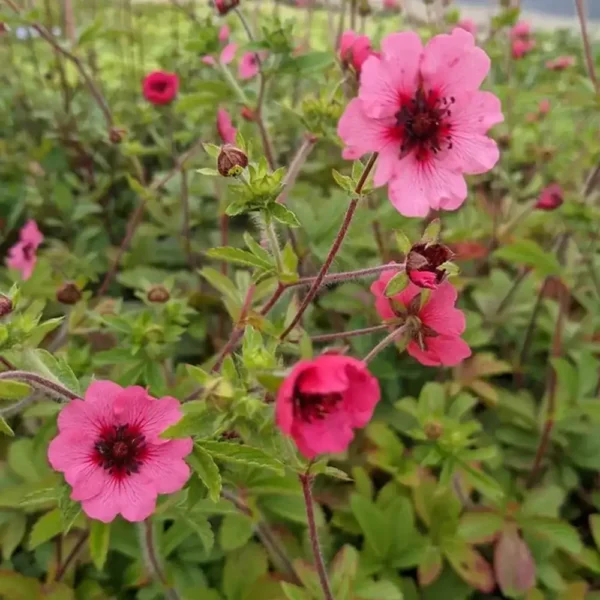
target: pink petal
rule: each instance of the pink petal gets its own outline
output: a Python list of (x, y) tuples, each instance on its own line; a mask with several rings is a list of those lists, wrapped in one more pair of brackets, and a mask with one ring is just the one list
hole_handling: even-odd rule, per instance
[(90, 436), (89, 433), (82, 429), (75, 430), (71, 429), (63, 433), (59, 433), (50, 443), (48, 447), (48, 461), (53, 469), (60, 472), (70, 473), (67, 477), (67, 481), (75, 480), (79, 471), (87, 469), (93, 450), (93, 445), (95, 441), (95, 436)]
[(106, 380), (93, 380), (90, 384), (85, 393), (85, 401), (88, 403), (95, 403), (107, 405), (112, 407), (112, 405), (119, 395), (123, 392), (123, 388), (114, 382)]
[(422, 45), (419, 36), (412, 32), (403, 32), (389, 35), (382, 41), (382, 59), (372, 56), (364, 63), (361, 73), (361, 82), (359, 96), (363, 103), (364, 112), (371, 118), (393, 118), (400, 108), (403, 99), (412, 98), (416, 91), (418, 83), (419, 64), (422, 51)]
[(346, 145), (343, 154), (344, 159), (354, 160), (367, 153), (381, 151), (389, 144), (394, 141), (394, 129), (393, 124), (387, 120), (377, 120), (368, 118), (363, 110), (361, 100), (356, 98), (349, 103), (338, 124), (338, 133)]
[(226, 65), (231, 63), (235, 56), (238, 46), (236, 43), (231, 43), (226, 45), (222, 51), (220, 55), (219, 60), (222, 64)]
[(258, 64), (254, 52), (248, 52), (243, 55), (238, 68), (238, 74), (241, 79), (248, 79), (252, 78), (256, 76), (259, 70)]
[(229, 39), (230, 35), (230, 29), (225, 23), (220, 29), (218, 36), (219, 41), (221, 42), (225, 42)]
[(65, 473), (65, 478), (72, 487), (71, 499), (78, 501), (90, 500), (102, 492), (108, 486), (112, 485), (113, 477), (102, 467), (93, 463), (92, 461), (88, 461), (84, 468), (80, 469), (74, 479), (70, 478)]
[(202, 57), (201, 62), (207, 65), (212, 66), (216, 66), (216, 64), (217, 64), (213, 56), (208, 55), (206, 55)]
[(145, 478), (152, 481), (155, 491), (160, 494), (168, 494), (180, 491), (190, 477), (190, 470), (183, 458), (192, 452), (193, 444), (191, 438), (178, 440), (171, 440), (166, 443), (152, 446), (148, 456), (143, 465), (141, 471)]
[(20, 237), (21, 241), (31, 244), (36, 248), (43, 242), (44, 237), (38, 228), (37, 223), (33, 220), (29, 220), (23, 227), (20, 232)]
[(437, 276), (435, 273), (427, 271), (419, 271), (410, 269), (412, 270), (407, 270), (408, 275), (411, 281), (420, 288), (437, 289)]
[(390, 201), (403, 216), (410, 217), (423, 217), (427, 215), (430, 209), (440, 209), (453, 210), (459, 207), (466, 198), (467, 194), (466, 182), (459, 172), (448, 169), (444, 163), (447, 158), (447, 152), (439, 156), (433, 156), (427, 161), (418, 161), (412, 153), (401, 161), (389, 186)]
[(308, 394), (341, 393), (346, 391), (348, 384), (348, 378), (344, 369), (340, 367), (340, 363), (346, 362), (340, 359), (355, 361), (357, 359), (351, 359), (337, 355), (322, 355), (313, 360), (309, 368), (303, 368), (303, 372), (296, 378), (296, 386), (302, 392)]
[(497, 163), (500, 157), (500, 153), (496, 142), (487, 136), (474, 134), (464, 134), (455, 132), (452, 138), (452, 149), (449, 155), (448, 166), (452, 165), (454, 169), (467, 174), (479, 174), (484, 173), (492, 169)]
[(349, 56), (348, 56), (357, 37), (357, 34), (350, 30), (343, 33), (340, 39), (340, 53), (342, 60), (349, 60)]
[(426, 366), (455, 366), (471, 355), (471, 351), (468, 345), (459, 337), (438, 336), (438, 337), (425, 337), (426, 351), (422, 351), (415, 342), (409, 343), (407, 350), (410, 355)]
[(362, 428), (371, 420), (375, 407), (380, 399), (380, 390), (378, 382), (370, 373), (365, 364), (360, 361), (355, 361), (357, 364), (347, 366), (348, 377), (350, 384), (344, 396), (344, 407), (347, 412), (350, 419), (350, 425), (354, 428)]
[(346, 450), (354, 436), (347, 413), (343, 411), (338, 410), (326, 415), (323, 419), (310, 422), (295, 422), (292, 431), (292, 435), (300, 451), (305, 457), (310, 459), (320, 454), (333, 453), (339, 453)]
[(455, 304), (457, 300), (457, 292), (450, 282), (445, 281), (432, 291), (428, 300), (419, 313), (419, 317), (424, 324), (440, 334), (451, 336), (460, 336), (463, 332), (465, 328), (465, 318), (463, 312), (455, 308)]
[(80, 433), (87, 436), (95, 441), (101, 429), (105, 427), (113, 425), (115, 421), (112, 404), (96, 403), (77, 400), (72, 400), (62, 409), (58, 417), (58, 429), (60, 433), (66, 432), (67, 433), (71, 432)]
[(276, 423), (284, 434), (291, 435), (294, 419), (294, 409), (293, 398), (297, 381), (300, 376), (312, 368), (312, 362), (304, 360), (296, 363), (289, 376), (285, 378), (278, 391), (275, 409)]
[(224, 144), (235, 144), (237, 132), (236, 128), (233, 125), (230, 115), (226, 110), (219, 108), (217, 112), (217, 130)]
[(504, 118), (502, 113), (500, 100), (492, 93), (484, 91), (478, 91), (460, 95), (456, 97), (456, 101), (452, 106), (452, 116), (449, 118), (453, 139), (456, 131), (464, 135), (471, 134), (485, 134), (490, 128), (499, 123), (503, 122)]
[(458, 94), (477, 90), (489, 72), (491, 62), (488, 56), (482, 49), (475, 46), (473, 35), (460, 28), (455, 28), (450, 35), (446, 34), (437, 35), (431, 39), (425, 48), (421, 68), (421, 72), (427, 90), (431, 90), (443, 97), (457, 96)]
[(373, 182), (376, 187), (382, 186), (388, 183), (393, 176), (397, 167), (400, 165), (399, 155), (397, 146), (393, 144), (389, 144), (381, 150), (375, 166), (375, 172)]

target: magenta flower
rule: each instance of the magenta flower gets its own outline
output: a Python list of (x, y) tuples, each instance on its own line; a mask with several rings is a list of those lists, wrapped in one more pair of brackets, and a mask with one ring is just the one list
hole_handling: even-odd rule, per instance
[(338, 125), (338, 132), (345, 144), (344, 158), (352, 160), (371, 152), (380, 152), (373, 183), (377, 186), (388, 184), (391, 202), (403, 216), (425, 217), (430, 209), (456, 210), (466, 198), (467, 189), (463, 174), (478, 174), (490, 170), (500, 158), (496, 143), (486, 136), (487, 130), (503, 120), (499, 99), (491, 93), (478, 90), (489, 70), (491, 61), (483, 50), (475, 46), (473, 35), (457, 27), (451, 34), (436, 35), (424, 48), (416, 33), (405, 32), (388, 35), (382, 42), (382, 57), (370, 56), (362, 67), (359, 95), (349, 103)]
[(396, 10), (400, 9), (400, 4), (399, 0), (383, 0), (383, 5), (385, 9), (390, 10)]
[(511, 28), (510, 35), (512, 39), (518, 38), (528, 38), (532, 32), (530, 23), (526, 21), (519, 21)]
[(7, 266), (20, 271), (22, 280), (27, 280), (31, 277), (37, 261), (36, 251), (43, 241), (44, 237), (34, 220), (29, 220), (20, 231), (19, 240), (16, 244), (9, 249), (9, 255), (6, 261)]
[(550, 211), (554, 210), (562, 205), (564, 201), (564, 196), (562, 188), (557, 184), (551, 184), (543, 189), (534, 207), (541, 210)]
[(561, 71), (572, 67), (576, 64), (576, 60), (574, 56), (559, 56), (546, 62), (546, 68), (557, 71)]
[(534, 40), (517, 38), (512, 41), (511, 51), (512, 53), (512, 57), (517, 60), (522, 58), (529, 53), (534, 49), (536, 44)]
[(224, 144), (235, 144), (237, 132), (236, 128), (234, 127), (229, 113), (224, 108), (219, 108), (217, 114), (217, 130), (220, 137)]
[(465, 331), (465, 318), (463, 313), (455, 307), (457, 293), (454, 287), (447, 281), (442, 282), (437, 288), (431, 290), (429, 298), (422, 307), (420, 301), (414, 301), (422, 290), (411, 283), (402, 292), (388, 299), (384, 293), (387, 284), (397, 271), (391, 270), (382, 273), (379, 279), (370, 286), (375, 298), (376, 311), (384, 321), (406, 322), (411, 336), (407, 348), (408, 353), (422, 364), (428, 366), (455, 366), (471, 355), (471, 350), (460, 336)]
[(230, 28), (225, 24), (220, 28), (218, 36), (219, 41), (223, 43), (227, 42), (230, 36)]
[(311, 361), (301, 361), (295, 365), (279, 390), (276, 403), (276, 422), (283, 433), (292, 437), (301, 453), (310, 459), (320, 454), (331, 453), (339, 453), (345, 451), (354, 437), (353, 429), (364, 427), (371, 418), (375, 407), (380, 398), (380, 391), (378, 382), (370, 373), (363, 362), (350, 357), (334, 354), (324, 354)]
[(250, 79), (254, 77), (258, 74), (259, 70), (259, 65), (256, 54), (255, 52), (246, 52), (242, 57), (238, 67), (238, 74), (240, 78), (245, 80)]
[(373, 51), (370, 38), (365, 35), (358, 35), (352, 31), (348, 30), (342, 34), (340, 41), (340, 59), (345, 67), (351, 65), (359, 75), (363, 65), (371, 55), (380, 56)]
[(73, 400), (63, 408), (58, 417), (58, 435), (51, 442), (48, 449), (48, 458), (52, 468), (63, 473), (67, 482), (72, 488), (71, 499), (82, 503), (82, 509), (89, 517), (108, 523), (120, 513), (127, 521), (142, 521), (154, 512), (158, 494), (169, 494), (179, 491), (189, 478), (190, 470), (183, 458), (191, 452), (193, 444), (191, 438), (174, 440), (161, 440), (159, 434), (182, 417), (179, 401), (173, 398), (154, 399), (140, 386), (123, 388), (111, 381), (94, 381), (86, 391), (85, 400)]
[(457, 23), (457, 27), (461, 28), (475, 36), (477, 31), (477, 25), (473, 20), (468, 18), (464, 18)]

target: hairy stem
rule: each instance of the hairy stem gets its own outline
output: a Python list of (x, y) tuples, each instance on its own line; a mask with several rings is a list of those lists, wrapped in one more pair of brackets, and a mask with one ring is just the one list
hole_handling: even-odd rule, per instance
[(345, 215), (341, 226), (325, 261), (296, 314), (289, 325), (281, 335), (279, 339), (284, 340), (299, 322), (303, 315), (315, 296), (330, 268), (344, 240), (357, 208), (360, 197), (369, 175), (375, 164), (378, 154), (373, 153), (363, 171), (354, 191), (356, 197), (351, 200)]
[(81, 397), (62, 385), (56, 382), (41, 376), (35, 373), (14, 370), (0, 373), (0, 380), (10, 380), (17, 381), (29, 384), (34, 389), (44, 392), (49, 395), (60, 398), (62, 401), (77, 400), (82, 400)]
[(179, 600), (179, 596), (175, 590), (169, 585), (165, 575), (157, 552), (152, 521), (148, 519), (139, 524), (139, 537), (142, 554), (147, 569), (149, 570), (153, 577), (164, 589), (165, 598), (169, 600)]
[(382, 340), (366, 355), (363, 361), (367, 364), (372, 360), (382, 351), (387, 347), (397, 341), (406, 334), (406, 325), (401, 325)]
[(263, 216), (264, 222), (264, 231), (265, 237), (272, 255), (274, 257), (276, 268), (278, 274), (282, 273), (284, 269), (282, 256), (277, 235), (274, 224), (270, 216), (265, 212)]
[(334, 600), (320, 547), (314, 512), (314, 503), (312, 495), (312, 478), (308, 472), (299, 476), (306, 507), (307, 519), (312, 550), (313, 555), (319, 578), (320, 584), (325, 600)]
[(90, 533), (86, 530), (80, 536), (77, 542), (63, 563), (58, 565), (55, 578), (55, 582), (60, 582), (64, 577), (68, 570), (79, 555), (83, 549)]
[(276, 201), (280, 203), (285, 204), (289, 192), (293, 187), (300, 171), (312, 149), (318, 140), (316, 136), (310, 133), (306, 133), (304, 136), (303, 142), (291, 162), (284, 180), (284, 187)]
[(389, 330), (389, 325), (384, 324), (382, 325), (373, 326), (355, 330), (319, 335), (310, 337), (313, 343), (334, 341), (338, 339), (342, 339), (375, 333)]

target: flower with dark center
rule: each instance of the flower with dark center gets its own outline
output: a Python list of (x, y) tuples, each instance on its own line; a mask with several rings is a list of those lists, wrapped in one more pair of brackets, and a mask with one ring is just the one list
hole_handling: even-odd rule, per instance
[(301, 453), (308, 458), (327, 453), (337, 453), (345, 451), (354, 437), (353, 429), (363, 427), (367, 424), (380, 397), (379, 385), (362, 361), (338, 354), (324, 354), (311, 361), (302, 361), (296, 364), (279, 389), (276, 402), (276, 422), (283, 433), (292, 437)]
[(146, 76), (143, 82), (143, 94), (146, 99), (153, 104), (158, 105), (164, 105), (169, 104), (174, 100), (177, 95), (179, 87), (179, 80), (176, 74), (160, 71), (155, 71)]
[(432, 244), (418, 243), (413, 246), (407, 256), (406, 265), (406, 272), (410, 280), (419, 287), (434, 289), (445, 279), (446, 272), (439, 267), (451, 259), (453, 255), (449, 248), (441, 244)]
[(182, 416), (179, 402), (173, 398), (154, 399), (142, 388), (138, 386), (123, 388), (109, 381), (94, 381), (85, 392), (85, 400), (73, 400), (62, 409), (58, 418), (58, 436), (51, 441), (48, 450), (48, 459), (54, 469), (63, 473), (67, 482), (72, 488), (71, 499), (82, 502), (82, 509), (91, 518), (110, 523), (119, 513), (128, 521), (143, 521), (154, 511), (158, 494), (169, 494), (180, 490), (189, 478), (190, 471), (184, 459), (192, 450), (192, 439), (161, 439), (160, 434)]
[(5, 263), (10, 267), (19, 270), (23, 279), (26, 280), (30, 278), (36, 265), (37, 257), (37, 250), (44, 238), (37, 225), (34, 220), (29, 220), (22, 228), (19, 235), (19, 242), (9, 249), (8, 257)]
[(562, 188), (557, 184), (552, 184), (543, 189), (534, 207), (540, 210), (550, 211), (554, 210), (562, 205), (564, 201), (564, 196)]

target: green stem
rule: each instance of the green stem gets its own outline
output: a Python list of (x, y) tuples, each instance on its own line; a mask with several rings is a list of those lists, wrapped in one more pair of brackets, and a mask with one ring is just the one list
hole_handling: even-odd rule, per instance
[(219, 62), (217, 62), (226, 79), (229, 84), (240, 100), (244, 104), (248, 104), (249, 101), (245, 92), (240, 86), (231, 72), (227, 66)]
[(275, 228), (271, 216), (266, 213), (263, 215), (264, 221), (264, 232), (272, 254), (275, 260), (276, 268), (278, 274), (283, 272), (283, 261)]

